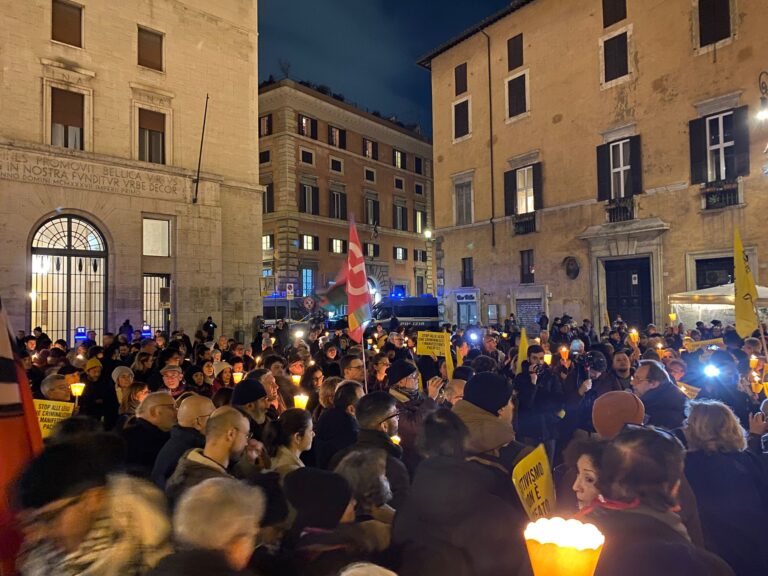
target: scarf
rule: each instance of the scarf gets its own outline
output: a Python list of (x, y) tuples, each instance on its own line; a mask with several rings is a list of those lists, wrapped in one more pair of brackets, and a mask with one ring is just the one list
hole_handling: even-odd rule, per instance
[[(399, 401), (404, 403), (410, 401), (417, 400), (419, 397), (419, 393), (418, 389), (412, 390), (405, 389), (398, 386), (390, 387), (390, 393), (394, 392), (392, 395)], [(398, 397), (398, 395), (405, 397), (405, 398)]]

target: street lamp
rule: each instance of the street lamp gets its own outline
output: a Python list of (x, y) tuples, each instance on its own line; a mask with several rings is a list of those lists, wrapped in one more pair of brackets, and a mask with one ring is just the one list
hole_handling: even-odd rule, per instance
[(760, 110), (757, 115), (758, 120), (763, 121), (768, 120), (768, 71), (762, 70), (759, 75), (758, 84), (761, 95), (760, 100)]
[(432, 231), (428, 229), (426, 231), (425, 229), (424, 235), (427, 240), (430, 240), (432, 237)]

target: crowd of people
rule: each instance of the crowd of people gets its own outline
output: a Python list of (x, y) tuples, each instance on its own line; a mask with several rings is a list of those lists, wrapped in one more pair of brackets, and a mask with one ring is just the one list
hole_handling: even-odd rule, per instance
[[(342, 323), (329, 331), (323, 323), (300, 330), (281, 320), (246, 344), (219, 334), (210, 316), (191, 340), (182, 330), (145, 339), (126, 321), (117, 334), (91, 334), (71, 349), (65, 340), (51, 341), (40, 328), (16, 338), (34, 397), (76, 403), (75, 414), (57, 424), (42, 453), (30, 462), (13, 489), (24, 541), (17, 565), (24, 575), (319, 575), (532, 575), (523, 534), (528, 519), (511, 478), (514, 467), (538, 445), (544, 445), (558, 489), (555, 514), (592, 523), (606, 536), (596, 575), (673, 574), (768, 574), (768, 547), (763, 545), (768, 507), (768, 404), (762, 375), (766, 360), (760, 332), (742, 340), (733, 328), (715, 321), (687, 330), (683, 325), (630, 327), (620, 319), (597, 333), (589, 320), (541, 317), (538, 328), (523, 335), (513, 315), (503, 325), (463, 329), (445, 324), (452, 345), (445, 355), (417, 355), (418, 332), (402, 325), (389, 334), (378, 324), (357, 344)], [(73, 383), (85, 384), (82, 396), (71, 396)]]

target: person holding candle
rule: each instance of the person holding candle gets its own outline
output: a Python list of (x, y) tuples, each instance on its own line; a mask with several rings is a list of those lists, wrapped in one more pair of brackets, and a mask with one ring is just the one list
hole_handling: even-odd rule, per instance
[(221, 387), (233, 387), (234, 383), (232, 377), (232, 366), (226, 362), (213, 362), (214, 372), (214, 381), (212, 387), (212, 393), (215, 394)]
[(352, 381), (343, 381), (339, 385), (334, 395), (332, 406), (322, 413), (316, 425), (314, 446), (316, 459), (315, 463), (317, 467), (326, 468), (332, 457), (338, 452), (354, 444), (358, 439), (359, 427), (356, 418), (356, 405), (364, 394), (363, 388), (359, 383)]
[(234, 388), (230, 404), (237, 408), (247, 416), (249, 420), (250, 430), (252, 438), (260, 442), (264, 440), (264, 431), (270, 421), (277, 419), (278, 415), (269, 412), (268, 393), (263, 383), (266, 379), (275, 382), (271, 374), (262, 369), (258, 369), (249, 373), (248, 377)]
[(271, 422), (266, 426), (263, 439), (268, 453), (271, 458), (271, 470), (278, 473), (281, 479), (294, 470), (305, 466), (300, 457), (302, 453), (311, 449), (314, 436), (313, 424), (311, 414), (306, 410), (298, 408), (290, 408), (283, 413), (278, 420)]

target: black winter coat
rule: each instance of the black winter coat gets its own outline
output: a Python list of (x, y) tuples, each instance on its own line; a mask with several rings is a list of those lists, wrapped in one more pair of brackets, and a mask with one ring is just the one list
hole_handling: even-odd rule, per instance
[(163, 492), (167, 481), (173, 473), (181, 457), (189, 450), (195, 448), (203, 448), (205, 444), (205, 436), (195, 429), (183, 427), (176, 425), (171, 429), (170, 438), (161, 449), (156, 459), (151, 475), (151, 479)]
[(217, 551), (198, 549), (181, 549), (162, 559), (155, 568), (148, 572), (147, 576), (247, 576), (253, 573), (233, 570), (228, 564), (223, 554)]
[(315, 435), (313, 446), (315, 450), (316, 466), (323, 469), (327, 468), (330, 461), (337, 452), (354, 444), (358, 438), (358, 425), (356, 419), (344, 410), (333, 407), (322, 412), (315, 428)]
[(682, 427), (686, 417), (688, 399), (674, 384), (666, 382), (645, 393), (641, 398), (645, 407), (646, 419), (646, 424), (665, 428), (671, 430)]
[(143, 418), (135, 418), (129, 426), (123, 429), (122, 434), (126, 444), (126, 464), (131, 472), (144, 477), (149, 477), (151, 473), (158, 454), (170, 437), (170, 433), (162, 430)]
[(547, 367), (543, 367), (538, 375), (536, 385), (532, 384), (528, 361), (524, 361), (522, 365), (522, 372), (515, 377), (514, 386), (518, 396), (518, 413), (516, 430), (519, 437), (531, 438), (541, 442), (557, 438), (557, 431), (560, 420), (558, 413), (564, 408), (564, 397), (561, 381)]

